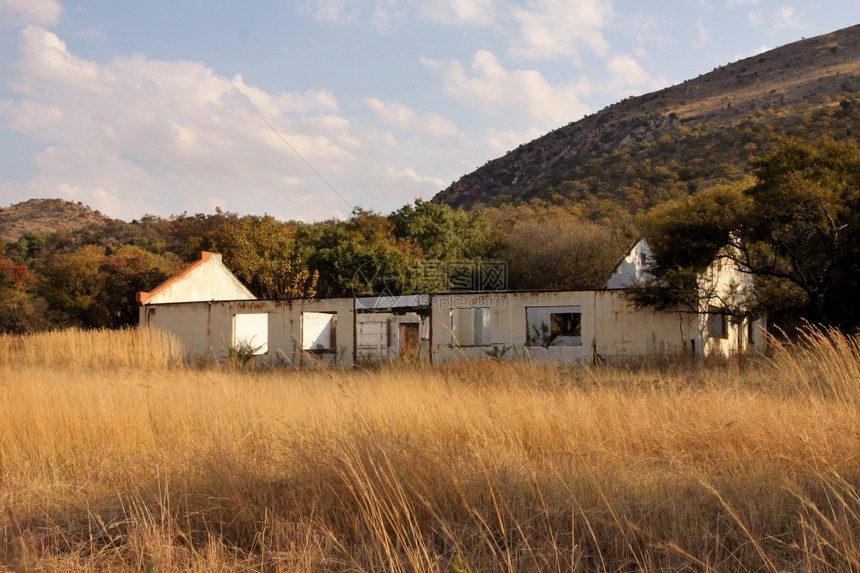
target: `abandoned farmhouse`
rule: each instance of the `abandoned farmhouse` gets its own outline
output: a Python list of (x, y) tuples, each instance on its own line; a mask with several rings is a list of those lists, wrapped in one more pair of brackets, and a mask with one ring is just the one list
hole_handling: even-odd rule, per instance
[(251, 353), (258, 362), (306, 367), (321, 366), (349, 367), (355, 364), (401, 360), (424, 360), (434, 365), (493, 356), (509, 358), (522, 357), (537, 361), (589, 362), (614, 361), (657, 355), (690, 354), (698, 356), (729, 355), (764, 348), (764, 320), (729, 316), (725, 310), (728, 303), (742, 308), (749, 278), (719, 258), (700, 276), (700, 308), (695, 312), (689, 309), (661, 310), (634, 305), (629, 289), (645, 281), (651, 253), (644, 239), (630, 250), (601, 290), (579, 291), (462, 291), (426, 294), (287, 300), (259, 300), (227, 269), (218, 254), (204, 252), (196, 263), (150, 292), (138, 293), (141, 327), (168, 330), (182, 342), (186, 357), (224, 360), (239, 350)]

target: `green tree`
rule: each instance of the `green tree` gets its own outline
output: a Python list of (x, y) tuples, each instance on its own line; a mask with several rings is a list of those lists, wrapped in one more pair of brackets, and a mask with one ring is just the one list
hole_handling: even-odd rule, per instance
[(160, 255), (149, 252), (139, 247), (130, 245), (120, 245), (108, 251), (101, 259), (98, 269), (102, 279), (102, 286), (96, 297), (96, 303), (102, 311), (104, 327), (115, 328), (137, 324), (139, 313), (136, 296), (138, 292), (151, 290), (181, 270), (182, 264), (177, 256), (170, 254)]
[(319, 273), (319, 293), (323, 296), (343, 296), (381, 294), (399, 294), (412, 292), (415, 288), (413, 278), (419, 251), (408, 239), (401, 239), (394, 235), (394, 226), (388, 218), (372, 211), (356, 208), (347, 221), (329, 221), (315, 225), (302, 227), (299, 233), (301, 242), (308, 255), (308, 265)]
[(753, 205), (743, 232), (743, 261), (762, 281), (762, 302), (769, 307), (794, 311), (806, 319), (850, 329), (857, 326), (860, 318), (855, 300), (860, 272), (860, 245), (860, 152), (855, 142), (823, 141), (818, 148), (796, 139), (784, 139), (774, 152), (751, 162), (758, 183), (746, 191)]
[(4, 251), (6, 255), (12, 262), (20, 264), (26, 264), (41, 255), (50, 248), (53, 241), (51, 236), (43, 234), (29, 232), (21, 235), (16, 242), (6, 245)]
[(98, 305), (98, 296), (104, 284), (104, 278), (99, 271), (101, 259), (105, 256), (105, 248), (97, 245), (86, 245), (70, 253), (53, 253), (42, 262), (40, 270), (41, 279), (39, 283), (39, 291), (47, 301), (54, 315), (52, 319), (60, 326), (80, 326), (103, 327), (107, 321), (106, 313)]
[(430, 203), (419, 199), (412, 205), (408, 204), (387, 217), (392, 224), (395, 237), (409, 240), (420, 248), (425, 260), (446, 261), (459, 261), (491, 258), (494, 254), (491, 226), (486, 216), (480, 211), (468, 213), (461, 209), (455, 210), (446, 205)]
[(225, 212), (217, 207), (214, 214), (207, 214), (199, 213), (192, 215), (185, 213), (171, 216), (167, 219), (152, 215), (146, 215), (138, 221), (133, 221), (132, 225), (139, 229), (138, 235), (155, 237), (146, 249), (156, 252), (168, 251), (176, 254), (184, 261), (190, 262), (195, 260), (201, 250), (205, 250), (205, 246), (211, 242), (211, 237), (226, 225), (234, 224), (240, 219), (235, 213)]
[(695, 272), (702, 270), (727, 244), (732, 248), (720, 254), (757, 279), (757, 299), (761, 309), (770, 311), (778, 322), (789, 326), (793, 316), (850, 330), (860, 325), (860, 312), (855, 295), (860, 283), (860, 154), (856, 143), (825, 140), (817, 147), (796, 139), (781, 139), (770, 153), (750, 161), (755, 180), (743, 189), (736, 186), (714, 188), (684, 201), (666, 205), (651, 212), (642, 226), (657, 258), (655, 299), (682, 300)]
[(274, 217), (267, 215), (262, 217), (247, 216), (224, 225), (214, 232), (209, 241), (209, 249), (222, 253), (224, 264), (233, 272), (259, 297), (275, 299), (315, 297), (319, 273), (310, 271), (305, 263), (294, 239), (295, 227), (278, 221)]
[[(668, 202), (654, 209), (639, 223), (656, 259), (651, 271), (658, 279), (634, 290), (637, 303), (663, 309), (681, 306), (692, 312), (703, 312), (701, 297), (707, 296), (700, 280), (701, 274), (718, 258), (727, 256), (726, 246), (738, 243), (738, 230), (744, 226), (751, 204), (744, 190), (754, 183), (752, 178), (738, 183), (715, 186), (687, 199)], [(751, 308), (730, 308), (725, 303), (720, 305), (732, 314), (747, 314)]]
[(92, 328), (117, 328), (136, 324), (138, 317), (136, 292), (150, 290), (178, 271), (181, 265), (177, 257), (157, 255), (131, 245), (119, 245), (111, 249), (97, 245), (86, 245), (70, 253), (55, 253), (49, 256), (41, 266), (41, 279), (37, 288), (48, 304), (52, 314), (52, 320), (59, 326), (80, 326)]

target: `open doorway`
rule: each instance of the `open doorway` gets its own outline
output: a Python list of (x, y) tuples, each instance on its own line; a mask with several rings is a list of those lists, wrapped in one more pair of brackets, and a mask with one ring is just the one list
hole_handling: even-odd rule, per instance
[(410, 323), (401, 323), (400, 339), (401, 343), (400, 352), (401, 360), (409, 362), (413, 362), (417, 361), (419, 357), (420, 341), (420, 324), (416, 322)]

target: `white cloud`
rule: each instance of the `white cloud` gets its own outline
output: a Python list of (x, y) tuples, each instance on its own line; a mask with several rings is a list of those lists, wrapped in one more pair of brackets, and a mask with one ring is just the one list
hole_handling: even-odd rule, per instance
[(459, 137), (463, 135), (454, 123), (435, 113), (420, 114), (411, 108), (402, 104), (390, 102), (385, 102), (377, 98), (364, 98), (364, 102), (367, 107), (372, 110), (380, 121), (402, 131), (410, 131), (442, 138), (447, 137)]
[(520, 27), (521, 38), (518, 44), (512, 49), (512, 53), (525, 57), (546, 58), (565, 56), (578, 60), (580, 50), (583, 46), (600, 55), (606, 54), (609, 48), (609, 44), (603, 35), (602, 30), (612, 18), (611, 3), (600, 0), (533, 0), (528, 3), (528, 8), (513, 8), (511, 14)]
[(705, 26), (703, 18), (700, 17), (696, 22), (697, 38), (694, 43), (694, 47), (698, 48), (702, 48), (710, 42), (711, 37), (711, 33), (709, 29)]
[(750, 24), (755, 26), (763, 23), (765, 19), (764, 14), (760, 11), (750, 11), (748, 15), (748, 20)]
[(422, 7), (424, 17), (431, 20), (450, 25), (490, 25), (496, 20), (496, 9), (497, 3), (492, 0), (426, 0)]
[(414, 110), (404, 105), (395, 103), (385, 102), (377, 98), (365, 98), (364, 102), (366, 106), (377, 114), (384, 122), (396, 125), (398, 127), (403, 127), (411, 125), (414, 121), (416, 115)]
[[(34, 158), (41, 175), (27, 183), (42, 196), (60, 196), (87, 202), (113, 215), (129, 218), (148, 212), (164, 195), (183, 196), (190, 210), (199, 210), (210, 195), (232, 196), (235, 204), (222, 206), (240, 209), (246, 193), (280, 189), (286, 192), (300, 180), (311, 186), (322, 186), (296, 153), (318, 170), (337, 174), (355, 163), (364, 146), (349, 120), (337, 115), (338, 102), (328, 91), (310, 91), (304, 94), (269, 94), (246, 84), (240, 76), (225, 79), (200, 63), (185, 61), (171, 62), (148, 60), (141, 56), (118, 58), (102, 65), (75, 57), (55, 34), (32, 26), (21, 32), (20, 57), (12, 87), (20, 99), (0, 105), (0, 123), (48, 146)], [(308, 214), (315, 208), (303, 206)]]
[(347, 24), (357, 21), (359, 14), (358, 3), (350, 0), (304, 0), (298, 5), (302, 12), (317, 21), (335, 24)]
[(237, 74), (232, 81), (238, 93), (247, 98), (257, 107), (267, 113), (276, 114), (285, 111), (296, 113), (327, 112), (339, 110), (339, 102), (333, 93), (327, 90), (309, 90), (302, 94), (284, 93), (277, 95), (272, 95), (253, 86), (248, 86), (241, 75)]
[(31, 133), (48, 129), (53, 125), (63, 120), (64, 113), (61, 107), (55, 104), (27, 101), (22, 101), (15, 110), (11, 102), (6, 102), (0, 110), (0, 117), (5, 116), (9, 118), (10, 127), (15, 131)]
[(471, 76), (461, 63), (456, 61), (442, 62), (422, 58), (423, 63), (440, 74), (443, 79), (445, 93), (454, 99), (460, 101), (478, 112), (491, 117), (503, 117), (511, 123), (537, 124), (545, 128), (553, 128), (579, 118), (590, 110), (579, 99), (586, 87), (574, 85), (559, 87), (552, 86), (535, 70), (507, 71), (490, 51), (480, 50), (474, 56)]
[(388, 31), (403, 21), (409, 9), (409, 2), (405, 5), (394, 0), (301, 0), (298, 4), (299, 11), (317, 22), (338, 25), (345, 25), (368, 24), (373, 28), (379, 31)]
[(397, 168), (399, 167), (389, 167), (387, 170), (388, 175), (394, 180), (407, 180), (419, 183), (429, 183), (441, 189), (445, 185), (444, 181), (436, 177), (418, 174), (414, 169), (407, 167)]
[(32, 79), (49, 80), (54, 87), (62, 86), (78, 91), (94, 93), (105, 93), (116, 79), (95, 64), (78, 58), (68, 52), (65, 44), (54, 34), (40, 27), (29, 25), (20, 34), (19, 48), (23, 56), (18, 68)]
[(671, 37), (661, 31), (661, 25), (656, 17), (644, 10), (639, 10), (637, 13), (627, 20), (621, 23), (620, 27), (620, 31), (625, 34), (629, 34), (635, 36), (636, 40), (641, 43), (650, 43), (660, 46), (667, 46), (671, 41)]
[(0, 0), (0, 25), (7, 26), (24, 26), (30, 24), (52, 27), (57, 24), (63, 11), (62, 6), (55, 0)]
[(79, 37), (95, 42), (99, 42), (99, 43), (107, 41), (107, 36), (103, 28), (99, 27), (92, 27), (94, 28), (82, 29), (75, 34)]
[(650, 76), (634, 58), (627, 54), (620, 54), (610, 58), (607, 63), (607, 68), (614, 78), (627, 85), (642, 85), (646, 83), (650, 80)]
[(99, 63), (76, 56), (56, 34), (32, 25), (20, 32), (17, 63), (7, 76), (8, 99), (0, 101), (0, 126), (42, 147), (31, 155), (36, 176), (4, 183), (5, 198), (58, 197), (85, 202), (111, 216), (130, 219), (149, 213), (201, 212), (216, 206), (242, 213), (270, 213), (283, 218), (317, 220), (350, 210), (351, 205), (371, 200), (376, 209), (394, 209), (417, 197), (428, 198), (442, 189), (442, 179), (458, 177), (475, 162), (475, 150), (455, 123), (439, 115), (371, 97), (363, 103), (376, 114), (376, 122), (364, 123), (341, 114), (338, 98), (329, 90), (309, 90), (303, 93), (271, 93), (247, 83), (241, 75), (225, 78), (200, 62), (151, 60), (140, 54)]
[(628, 54), (619, 54), (611, 57), (606, 63), (606, 67), (611, 75), (609, 80), (608, 91), (620, 98), (632, 95), (636, 95), (664, 88), (672, 83), (665, 77), (654, 77), (632, 56)]
[(759, 47), (746, 54), (736, 54), (732, 61), (737, 61), (763, 53), (773, 49), (773, 46), (763, 45)]
[(422, 131), (428, 134), (441, 138), (462, 137), (463, 134), (455, 123), (435, 113), (425, 115), (422, 124)]
[(782, 6), (776, 10), (774, 15), (775, 19), (774, 29), (791, 28), (802, 28), (804, 24), (802, 15), (794, 6)]

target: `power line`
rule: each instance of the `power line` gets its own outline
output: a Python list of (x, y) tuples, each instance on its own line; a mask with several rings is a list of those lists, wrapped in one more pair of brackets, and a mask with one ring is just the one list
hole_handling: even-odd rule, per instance
[(313, 167), (279, 131), (268, 121), (266, 119), (256, 108), (254, 111), (267, 126), (293, 151), (328, 187), (349, 207), (351, 212), (355, 207), (348, 201), (324, 178), (322, 174)]

